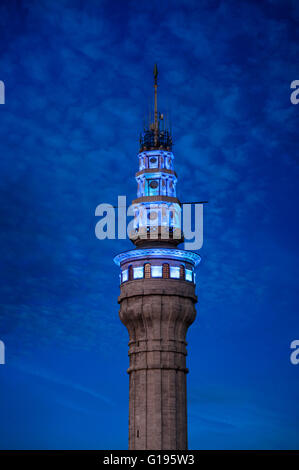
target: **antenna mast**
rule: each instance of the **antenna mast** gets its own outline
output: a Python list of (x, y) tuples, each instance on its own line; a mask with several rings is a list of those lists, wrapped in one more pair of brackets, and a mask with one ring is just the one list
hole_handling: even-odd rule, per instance
[(157, 81), (158, 73), (157, 64), (155, 64), (154, 69), (154, 141), (156, 146), (158, 142), (158, 119), (157, 100)]

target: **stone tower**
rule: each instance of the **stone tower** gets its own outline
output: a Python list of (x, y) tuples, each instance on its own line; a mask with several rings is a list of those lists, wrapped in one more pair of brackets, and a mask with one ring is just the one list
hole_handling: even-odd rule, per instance
[(136, 174), (137, 188), (137, 199), (133, 200), (134, 224), (130, 233), (130, 238), (135, 245), (135, 249), (117, 255), (114, 260), (121, 270), (120, 278), (119, 315), (129, 334), (129, 450), (154, 449), (160, 450), (187, 449), (187, 435), (186, 362), (186, 332), (196, 317), (195, 304), (197, 300), (195, 293), (195, 269), (201, 259), (197, 253), (176, 248), (183, 240), (180, 223), (181, 217), (181, 204), (176, 195), (176, 183), (177, 179), (173, 164), (172, 141), (170, 131), (165, 124), (164, 116), (157, 111), (157, 66), (154, 70), (154, 85), (155, 95), (154, 118), (144, 130), (140, 138), (140, 148), (138, 156), (139, 170)]

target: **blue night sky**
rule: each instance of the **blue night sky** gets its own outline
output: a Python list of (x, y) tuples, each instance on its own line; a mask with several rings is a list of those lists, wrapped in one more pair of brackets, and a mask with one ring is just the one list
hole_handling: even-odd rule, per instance
[(152, 95), (152, 72), (155, 61), (159, 69), (159, 110), (171, 110), (178, 197), (183, 201), (209, 200), (204, 209), (204, 244), (200, 252), (203, 258), (197, 275), (198, 317), (188, 333), (188, 384), (189, 448), (194, 449), (299, 449), (299, 367), (290, 363), (290, 341), (299, 338), (298, 297), (298, 157), (297, 151), (299, 106), (290, 103), (290, 83), (299, 77), (298, 61), (299, 11), (297, 0), (242, 1), (236, 0), (137, 1), (63, 0), (0, 0), (0, 78), (6, 85), (6, 104), (0, 106), (1, 283), (0, 338), (6, 345), (6, 365), (0, 365), (0, 448), (5, 449), (127, 449), (128, 397), (128, 334), (118, 317), (119, 270), (113, 263), (113, 256), (132, 247), (130, 240), (98, 240), (94, 235), (96, 206), (102, 202), (117, 204), (117, 195), (127, 195), (129, 201), (135, 197), (139, 132)]

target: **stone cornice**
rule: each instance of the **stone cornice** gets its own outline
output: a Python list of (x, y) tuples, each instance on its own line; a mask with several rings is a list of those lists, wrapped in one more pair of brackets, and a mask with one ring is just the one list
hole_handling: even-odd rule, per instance
[(126, 298), (139, 296), (152, 295), (166, 295), (182, 297), (187, 297), (192, 299), (195, 304), (197, 301), (197, 297), (195, 293), (195, 289), (194, 284), (187, 281), (182, 280), (168, 279), (155, 279), (152, 278), (148, 279), (141, 279), (137, 280), (129, 281), (121, 285), (121, 294), (118, 298), (118, 303), (120, 303)]
[(145, 173), (162, 173), (174, 175), (176, 178), (177, 176), (176, 171), (164, 168), (147, 168), (142, 170), (141, 170), (136, 173), (135, 176), (137, 177)]
[(176, 204), (174, 203), (181, 205), (181, 204), (178, 198), (174, 197), (167, 196), (161, 195), (157, 195), (159, 196), (145, 196), (137, 198), (132, 201), (132, 205), (144, 202), (170, 202)]

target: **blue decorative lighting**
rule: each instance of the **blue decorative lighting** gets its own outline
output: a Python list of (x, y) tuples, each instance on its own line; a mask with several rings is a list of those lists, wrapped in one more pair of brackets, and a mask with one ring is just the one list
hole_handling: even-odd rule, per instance
[(170, 277), (172, 278), (179, 279), (180, 277), (180, 267), (176, 267), (172, 266), (170, 268)]
[[(134, 206), (135, 211), (134, 216), (134, 228), (142, 227), (146, 227), (155, 225), (159, 225), (167, 227), (181, 228), (181, 208), (178, 203), (174, 203), (163, 201), (156, 201), (154, 202), (147, 202), (139, 203)], [(151, 220), (151, 217), (154, 212), (159, 216), (153, 220)]]
[(151, 269), (151, 276), (154, 278), (158, 277), (162, 277), (162, 266), (152, 266)]
[[(134, 216), (132, 229), (129, 236), (138, 249), (131, 250), (121, 253), (114, 257), (114, 262), (122, 268), (132, 264), (132, 271), (124, 270), (122, 274), (122, 283), (128, 280), (144, 278), (145, 272), (142, 263), (149, 263), (151, 268), (150, 273), (151, 278), (180, 279), (191, 282), (195, 279), (192, 272), (199, 264), (202, 258), (197, 253), (176, 248), (182, 239), (181, 222), (181, 204), (176, 197), (176, 188), (177, 178), (173, 164), (174, 156), (171, 151), (172, 145), (172, 137), (166, 129), (159, 129), (159, 122), (154, 121), (155, 128), (151, 127), (143, 132), (140, 138), (140, 150), (138, 155), (139, 169), (135, 176), (137, 184), (137, 198), (133, 202)], [(162, 264), (168, 265), (164, 275)], [(160, 244), (160, 239), (169, 243)], [(149, 276), (148, 270), (146, 278)]]
[(126, 261), (131, 260), (157, 258), (174, 259), (178, 260), (182, 262), (188, 262), (196, 267), (200, 263), (201, 259), (200, 255), (194, 252), (183, 250), (168, 248), (150, 248), (146, 249), (140, 249), (132, 250), (125, 252), (121, 253), (114, 257), (114, 262), (119, 266)]
[(134, 279), (138, 279), (143, 278), (143, 267), (134, 267), (133, 271), (133, 275)]

